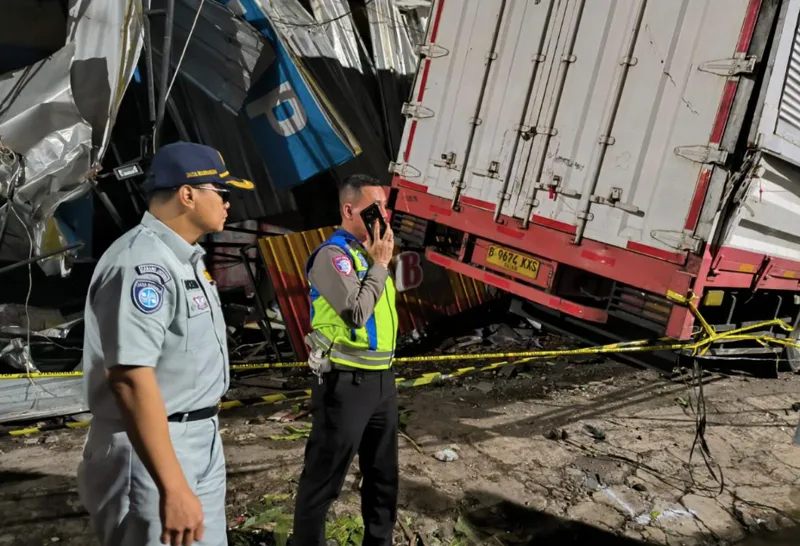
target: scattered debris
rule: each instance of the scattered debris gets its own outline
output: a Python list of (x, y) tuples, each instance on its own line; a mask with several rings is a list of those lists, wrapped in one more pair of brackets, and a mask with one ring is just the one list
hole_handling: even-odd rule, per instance
[(502, 367), (497, 370), (497, 375), (505, 378), (510, 379), (518, 375), (518, 366), (509, 365)]
[(458, 454), (453, 450), (449, 448), (436, 452), (433, 457), (442, 462), (456, 462), (459, 458)]
[(598, 441), (602, 441), (606, 439), (606, 433), (601, 429), (590, 424), (584, 424), (584, 428), (594, 439)]
[(544, 437), (550, 440), (566, 440), (569, 436), (568, 432), (564, 429), (551, 429), (544, 433)]
[(300, 423), (297, 425), (288, 425), (284, 427), (287, 433), (283, 435), (273, 435), (267, 436), (271, 440), (294, 441), (294, 440), (305, 439), (309, 437), (311, 430), (311, 423)]
[(490, 392), (493, 390), (494, 386), (491, 382), (482, 381), (475, 386), (476, 389), (484, 393), (485, 394)]
[(639, 524), (643, 525), (647, 525), (662, 519), (679, 518), (695, 518), (696, 514), (693, 510), (677, 509), (667, 509), (662, 512), (655, 510), (647, 514), (642, 514), (636, 517), (634, 521)]
[[(491, 333), (484, 338), (492, 345), (504, 345), (517, 343), (521, 340), (523, 336), (519, 335), (516, 331), (506, 324), (496, 324), (488, 327), (487, 330)], [(526, 335), (530, 335), (529, 331)]]
[(479, 335), (470, 335), (456, 338), (455, 343), (452, 348), (456, 350), (463, 350), (470, 347), (483, 343), (483, 337)]
[(606, 497), (610, 499), (620, 507), (631, 517), (635, 517), (637, 515), (634, 509), (627, 503), (618, 495), (611, 489), (607, 487), (602, 487), (600, 490)]
[(289, 409), (278, 411), (266, 419), (278, 422), (291, 422), (308, 416), (310, 412), (309, 410), (300, 405), (296, 405)]

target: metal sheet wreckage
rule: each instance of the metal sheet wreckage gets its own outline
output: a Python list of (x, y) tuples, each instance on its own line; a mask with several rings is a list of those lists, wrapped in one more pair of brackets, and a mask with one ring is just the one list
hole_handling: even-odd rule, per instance
[[(36, 262), (49, 275), (68, 274), (70, 256), (64, 249), (74, 252), (80, 244), (58, 210), (61, 204), (76, 200), (90, 192), (110, 140), (111, 130), (124, 93), (136, 67), (142, 43), (142, 0), (107, 2), (92, 0), (70, 0), (66, 19), (66, 42), (58, 51), (27, 66), (19, 68), (0, 78), (0, 197), (4, 198), (0, 212), (0, 258), (11, 262), (52, 255)], [(5, 381), (0, 392), (0, 411), (2, 419), (35, 418), (57, 413), (81, 411), (83, 407), (80, 380), (49, 379), (40, 381)], [(30, 357), (30, 342), (32, 326), (30, 311), (26, 309), (27, 322), (3, 322), (3, 346), (0, 357), (5, 363), (24, 370), (36, 369)], [(14, 337), (14, 327), (22, 327), (28, 335), (24, 343), (21, 337)], [(41, 334), (51, 341), (56, 333)]]
[[(245, 219), (298, 207), (286, 190), (332, 168), (335, 177), (362, 171), (384, 178), (402, 127), (403, 88), (409, 88), (417, 57), (413, 45), (421, 42), (431, 2), (420, 0), (367, 0), (361, 7), (367, 18), (359, 22), (347, 0), (312, 0), (309, 13), (298, 0), (127, 0), (116, 2), (69, 0), (67, 14), (30, 0), (20, 0), (14, 37), (0, 42), (0, 115), (0, 258), (16, 267), (36, 265), (48, 276), (69, 276), (75, 258), (90, 258), (92, 203), (95, 196), (110, 207), (96, 183), (123, 97), (134, 78), (138, 84), (146, 67), (159, 91), (159, 107), (167, 112), (182, 138), (206, 143), (221, 149), (230, 163), (242, 166), (250, 178), (262, 180), (259, 202), (243, 204)], [(0, 394), (0, 422), (83, 411), (79, 380), (50, 378), (3, 382)], [(26, 312), (1, 324), (0, 360), (5, 366), (24, 372), (38, 372), (41, 365), (31, 354), (31, 344), (51, 343), (82, 320), (72, 316), (35, 330), (31, 317), (35, 310), (26, 306)], [(160, 64), (167, 48), (173, 75)], [(159, 110), (156, 128), (165, 116)], [(148, 48), (152, 62), (144, 62)]]
[[(102, 2), (95, 0), (71, 0), (67, 20), (67, 43), (51, 56), (6, 75), (0, 82), (0, 195), (6, 200), (1, 209), (4, 229), (0, 236), (0, 258), (13, 261), (57, 250), (71, 243), (69, 231), (56, 214), (59, 205), (84, 195), (91, 190), (95, 175), (110, 141), (111, 129), (123, 95), (135, 69), (142, 43), (142, 0), (130, 0), (123, 2)], [(39, 263), (48, 274), (68, 272), (67, 256), (62, 254)]]

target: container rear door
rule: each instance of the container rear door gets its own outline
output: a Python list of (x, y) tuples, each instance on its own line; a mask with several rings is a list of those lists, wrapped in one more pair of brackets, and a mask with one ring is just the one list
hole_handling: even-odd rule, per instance
[(703, 177), (709, 175), (716, 150), (708, 145), (718, 130), (718, 113), (728, 79), (722, 72), (735, 53), (746, 17), (760, 4), (754, 0), (504, 0), (436, 0), (426, 50), (431, 59), (420, 68), (396, 170), (400, 177), (425, 186), (432, 195), (510, 215), (574, 232), (585, 229), (585, 237), (622, 247), (636, 243), (671, 252), (684, 248), (695, 227), (704, 196)]

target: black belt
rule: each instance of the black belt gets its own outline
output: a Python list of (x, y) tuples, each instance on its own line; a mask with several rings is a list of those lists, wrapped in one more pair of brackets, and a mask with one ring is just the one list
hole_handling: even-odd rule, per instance
[(176, 413), (168, 416), (168, 422), (188, 422), (212, 418), (218, 414), (220, 408), (220, 404), (216, 404), (216, 405), (209, 407), (192, 411), (187, 413)]

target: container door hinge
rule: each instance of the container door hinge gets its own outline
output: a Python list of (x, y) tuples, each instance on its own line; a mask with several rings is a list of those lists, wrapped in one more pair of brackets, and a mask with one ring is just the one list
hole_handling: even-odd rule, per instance
[(703, 247), (705, 241), (699, 238), (687, 235), (681, 246), (681, 250), (687, 250), (693, 253), (699, 253)]
[(421, 171), (420, 171), (406, 163), (389, 162), (389, 172), (391, 173), (407, 179), (410, 178), (417, 178), (421, 176)]
[(651, 238), (658, 242), (671, 248), (678, 252), (686, 250), (696, 253), (702, 249), (704, 242), (702, 239), (693, 236), (691, 232), (687, 231), (665, 230), (652, 230), (650, 233)]
[(716, 146), (704, 145), (693, 145), (691, 146), (679, 146), (674, 149), (674, 153), (679, 156), (697, 163), (723, 165), (727, 162), (728, 152)]
[(430, 44), (419, 45), (415, 48), (415, 52), (417, 56), (424, 57), (432, 59), (446, 56), (449, 54), (449, 50), (437, 44), (433, 43), (428, 43)]
[(725, 77), (729, 77), (744, 74), (752, 74), (755, 69), (757, 61), (757, 56), (746, 56), (742, 53), (736, 55), (732, 58), (707, 61), (699, 64), (698, 70), (709, 73)]
[(419, 103), (411, 103), (405, 102), (402, 107), (401, 112), (404, 116), (417, 119), (422, 119), (434, 117), (435, 114), (433, 110), (425, 107)]

